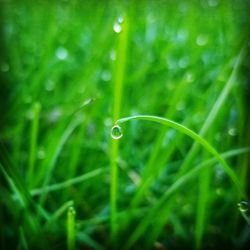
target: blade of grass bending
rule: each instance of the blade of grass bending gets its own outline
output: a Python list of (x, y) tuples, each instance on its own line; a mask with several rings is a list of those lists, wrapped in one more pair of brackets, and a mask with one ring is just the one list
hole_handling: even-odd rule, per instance
[(47, 219), (48, 217), (47, 212), (40, 206), (34, 202), (22, 179), (17, 171), (16, 172), (15, 166), (12, 162), (10, 157), (8, 151), (5, 146), (1, 141), (0, 144), (0, 168), (3, 174), (11, 188), (15, 196), (18, 197), (24, 206), (24, 208), (28, 210), (31, 209), (35, 209), (38, 213), (40, 215), (35, 217), (41, 217)]
[(190, 129), (178, 123), (168, 119), (156, 116), (144, 115), (138, 115), (136, 116), (132, 116), (124, 118), (117, 120), (116, 124), (120, 124), (131, 120), (140, 120), (151, 121), (165, 125), (173, 128), (185, 134), (193, 139), (198, 143), (203, 146), (206, 150), (214, 156), (221, 165), (234, 184), (237, 189), (243, 198), (247, 197), (246, 193), (242, 189), (241, 185), (237, 177), (234, 172), (228, 165), (225, 161), (215, 149), (214, 147), (209, 144), (206, 140), (196, 133)]
[(75, 210), (73, 206), (71, 206), (68, 208), (67, 215), (67, 249), (70, 250), (75, 250), (76, 231), (75, 218)]
[[(243, 59), (245, 52), (245, 48), (243, 48), (240, 52), (235, 62), (235, 64), (231, 74), (226, 84), (217, 100), (213, 106), (206, 120), (199, 133), (200, 136), (204, 136), (216, 118), (221, 108), (224, 104), (231, 90), (234, 85), (240, 65)], [(183, 163), (180, 168), (180, 172), (178, 175), (178, 177), (182, 175), (187, 169), (192, 159), (197, 152), (199, 144), (195, 140), (192, 146)]]
[(56, 164), (56, 162), (66, 142), (69, 138), (78, 125), (82, 122), (82, 119), (79, 119), (78, 117), (72, 121), (65, 130), (58, 143), (52, 158), (51, 159), (48, 166), (45, 178), (44, 177), (43, 187), (43, 191), (39, 200), (39, 204), (42, 205), (45, 200), (48, 191), (47, 189), (48, 183), (49, 183), (52, 176), (52, 174)]
[(10, 187), (15, 195), (15, 196), (19, 202), (22, 208), (25, 208), (26, 204), (26, 200), (18, 189), (16, 185), (12, 179), (7, 173), (4, 168), (3, 168), (1, 164), (0, 163), (0, 168), (5, 178), (9, 184)]
[[(31, 198), (28, 192), (22, 184), (18, 179), (15, 174), (13, 179), (5, 170), (1, 163), (0, 165), (0, 169), (4, 176), (11, 189), (18, 199), (23, 210), (22, 212), (24, 225), (26, 230), (28, 230), (29, 237), (36, 237), (39, 235), (40, 238), (44, 237), (43, 236), (42, 231), (39, 220), (41, 217), (46, 219), (47, 221), (48, 217), (48, 216), (45, 210), (38, 205), (34, 203), (34, 202)], [(45, 241), (46, 242), (42, 242), (42, 244), (44, 248), (48, 248), (47, 242)], [(37, 212), (38, 217), (34, 215), (34, 208)], [(17, 178), (17, 182), (16, 183), (16, 178)]]
[[(218, 115), (221, 108), (224, 104), (229, 94), (232, 90), (236, 80), (238, 71), (244, 55), (245, 50), (243, 48), (238, 55), (233, 68), (232, 72), (221, 93), (217, 99), (210, 112), (204, 124), (199, 133), (200, 136), (204, 136), (208, 131), (214, 121)], [(205, 225), (206, 217), (206, 209), (209, 190), (209, 186), (210, 178), (211, 174), (209, 169), (203, 172), (201, 177), (202, 181), (200, 182), (199, 193), (203, 193), (202, 198), (198, 200), (198, 204), (196, 217), (195, 230), (195, 245), (196, 249), (200, 249)], [(198, 151), (199, 148), (197, 142), (194, 142), (188, 154), (180, 168), (180, 172), (178, 173), (177, 178), (187, 171), (193, 158)]]
[[(127, 16), (124, 16), (122, 22), (117, 24), (120, 25), (121, 30), (118, 36), (118, 42), (116, 50), (116, 56), (117, 56), (115, 68), (114, 79), (114, 87), (113, 116), (113, 121), (117, 120), (120, 115), (122, 94), (123, 87), (124, 83), (124, 79), (126, 62), (127, 47), (128, 39), (128, 20)], [(115, 240), (116, 225), (117, 203), (118, 178), (118, 170), (116, 161), (118, 156), (118, 144), (119, 144), (118, 140), (111, 140), (111, 163), (110, 161), (111, 168), (111, 173), (110, 196), (110, 200), (111, 212), (110, 221), (111, 235), (111, 239)]]
[[(166, 217), (167, 212), (169, 208), (169, 201), (167, 204), (163, 204), (188, 181), (215, 162), (218, 161), (216, 157), (208, 160), (200, 164), (182, 176), (170, 186), (166, 192), (162, 196), (153, 208), (149, 212), (148, 214), (138, 226), (132, 234), (125, 245), (124, 249), (129, 249), (134, 243), (145, 231), (148, 225), (153, 221), (156, 214), (162, 214)], [(150, 236), (147, 241), (154, 242), (157, 238), (162, 228), (166, 222), (166, 220), (161, 220), (157, 226), (152, 231)], [(250, 147), (246, 148), (242, 148), (234, 150), (229, 151), (220, 155), (224, 158), (232, 157), (233, 156), (250, 152)]]
[[(146, 120), (155, 122), (163, 124), (178, 130), (179, 131), (187, 135), (203, 146), (207, 151), (213, 155), (222, 166), (227, 174), (230, 178), (234, 184), (241, 196), (245, 198), (247, 197), (244, 191), (243, 191), (239, 181), (237, 177), (233, 171), (227, 164), (217, 151), (204, 139), (202, 137), (191, 130), (178, 123), (175, 122), (168, 119), (155, 116), (140, 115), (136, 116), (133, 116), (120, 119), (115, 123), (120, 124), (130, 120)], [(139, 228), (136, 234), (137, 235), (139, 235), (141, 230), (139, 226)], [(129, 245), (129, 240), (128, 243)]]
[[(236, 60), (234, 68), (226, 84), (217, 100), (212, 109), (200, 132), (199, 131), (199, 135), (204, 136), (210, 126), (213, 122), (215, 118), (216, 118), (221, 107), (224, 103), (233, 86), (239, 67), (240, 64), (244, 55), (244, 48), (243, 48), (240, 53)], [(179, 173), (178, 177), (185, 172), (187, 168), (198, 149), (198, 143), (194, 142), (189, 152), (180, 168), (181, 172)], [(145, 171), (146, 171), (150, 173), (150, 171), (146, 169), (152, 169), (154, 160), (160, 148), (161, 138), (158, 137), (158, 141), (156, 143), (156, 148), (155, 146), (148, 165), (147, 163), (147, 165)], [(142, 196), (143, 195), (138, 193), (136, 197), (133, 199), (132, 204), (136, 205), (139, 201)], [(143, 189), (147, 190), (146, 185)], [(142, 183), (144, 186), (143, 180), (142, 178)], [(171, 116), (171, 111), (170, 113), (170, 118)], [(177, 90), (178, 96), (179, 94)], [(150, 182), (148, 182), (149, 186)]]
[[(137, 192), (135, 196), (131, 199), (131, 207), (134, 208), (139, 204), (143, 196), (148, 190), (151, 184), (154, 180), (150, 174), (152, 171), (157, 173), (168, 159), (172, 154), (179, 142), (182, 138), (183, 134), (179, 134), (173, 138), (173, 142), (168, 146), (168, 150), (163, 154), (160, 154), (161, 149), (164, 138), (165, 138), (166, 132), (169, 128), (163, 127), (158, 135), (155, 143), (151, 153), (150, 152), (150, 157), (144, 169), (143, 174), (141, 178), (141, 182), (140, 187)], [(170, 103), (166, 113), (163, 117), (168, 116), (171, 120), (174, 115), (176, 111), (175, 107), (179, 101), (180, 95), (183, 99), (183, 94), (189, 85), (185, 78), (177, 86), (169, 102)], [(158, 166), (157, 170), (153, 169), (155, 164), (157, 158), (157, 166)]]
[(42, 208), (34, 203), (31, 198), (31, 197), (26, 189), (25, 192), (14, 179), (8, 174), (0, 163), (0, 168), (11, 189), (14, 194), (14, 196), (19, 202), (22, 208), (27, 209), (30, 207), (28, 206), (33, 206), (39, 213), (43, 218), (48, 219), (48, 215), (46, 211)]
[[(151, 154), (144, 171), (143, 170), (142, 182), (147, 179), (151, 172), (154, 167), (154, 164), (156, 160), (158, 161), (160, 149), (162, 148), (162, 144), (163, 140), (165, 137), (166, 132), (168, 128), (163, 127), (158, 135), (154, 146)], [(168, 108), (166, 113), (165, 113), (164, 117), (166, 116), (172, 119), (176, 111), (175, 107), (180, 100), (179, 101), (180, 95), (182, 99), (183, 97), (183, 93), (185, 93), (185, 89), (189, 86), (185, 80), (182, 80), (177, 86), (173, 94), (170, 98), (169, 103), (169, 108)]]
[[(60, 190), (68, 187), (88, 180), (100, 175), (106, 172), (108, 170), (106, 169), (101, 168), (97, 169), (87, 173), (80, 176), (75, 177), (60, 183), (57, 183), (52, 185), (46, 186), (46, 189), (47, 193)], [(41, 188), (34, 189), (30, 192), (32, 196), (42, 195), (41, 194), (43, 193), (44, 189), (43, 187)]]
[(80, 116), (75, 116), (87, 106), (93, 103), (95, 100), (94, 98), (90, 98), (83, 102), (81, 106), (75, 109), (66, 119), (65, 123), (66, 125), (64, 130), (63, 131), (62, 135), (59, 134), (55, 137), (58, 138), (55, 142), (53, 141), (49, 156), (48, 157), (47, 161), (45, 161), (43, 167), (42, 165), (41, 173), (38, 173), (37, 180), (36, 182), (43, 181), (43, 186), (45, 186), (49, 183), (51, 176), (56, 164), (56, 162), (65, 144), (71, 135), (74, 131), (82, 122), (82, 117)]

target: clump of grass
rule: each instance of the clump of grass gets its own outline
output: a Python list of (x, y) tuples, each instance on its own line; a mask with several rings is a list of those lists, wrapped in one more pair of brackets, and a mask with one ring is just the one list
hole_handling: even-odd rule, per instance
[[(0, 214), (0, 227), (5, 229), (1, 234), (0, 249), (59, 249), (105, 248), (150, 249), (161, 245), (169, 249), (183, 248), (198, 249), (228, 248), (241, 249), (247, 245), (249, 237), (244, 237), (249, 230), (236, 205), (242, 199), (247, 201), (249, 156), (248, 113), (246, 104), (247, 80), (241, 68), (249, 69), (245, 59), (248, 53), (247, 38), (249, 24), (248, 5), (245, 1), (202, 1), (198, 2), (144, 1), (136, 4), (112, 1), (105, 3), (93, 1), (86, 3), (79, 1), (39, 1), (38, 5), (31, 1), (19, 2), (11, 0), (1, 2), (1, 16), (2, 38), (0, 42), (7, 51), (0, 59), (1, 99), (0, 170), (1, 189)], [(110, 130), (117, 120), (124, 130), (124, 136), (119, 140), (111, 139)], [(77, 210), (77, 219), (70, 208)], [(149, 116), (141, 116), (137, 114), (153, 114)], [(139, 122), (146, 119), (152, 122)]]

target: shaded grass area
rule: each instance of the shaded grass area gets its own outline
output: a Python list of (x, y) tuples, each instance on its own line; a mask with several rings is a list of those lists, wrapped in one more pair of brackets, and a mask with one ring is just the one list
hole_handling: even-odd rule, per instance
[[(1, 2), (2, 35), (1, 40), (6, 52), (1, 56), (1, 147), (0, 151), (1, 181), (1, 204), (0, 209), (1, 249), (111, 249), (215, 249), (243, 249), (249, 242), (250, 230), (237, 209), (237, 203), (243, 198), (230, 180), (229, 175), (244, 193), (249, 194), (249, 168), (248, 98), (249, 87), (247, 81), (249, 69), (247, 60), (248, 50), (248, 1), (140, 1), (136, 3), (110, 1), (103, 3), (96, 1), (51, 1), (26, 2), (5, 0)], [(157, 115), (166, 118), (185, 129), (177, 130), (153, 123), (134, 120), (121, 125), (125, 135), (119, 140), (113, 140), (110, 135), (112, 126), (120, 118), (139, 114)], [(198, 145), (197, 141), (203, 142), (205, 149)], [(221, 160), (215, 161), (209, 153)], [(184, 135), (189, 130), (190, 139)]]

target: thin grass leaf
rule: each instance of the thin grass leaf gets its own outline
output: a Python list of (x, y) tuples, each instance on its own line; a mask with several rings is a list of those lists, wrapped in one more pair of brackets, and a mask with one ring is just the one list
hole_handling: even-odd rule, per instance
[(75, 214), (76, 214), (75, 210), (73, 206), (71, 206), (68, 208), (67, 217), (67, 249), (70, 250), (75, 250), (76, 248), (76, 231), (75, 218)]
[(30, 147), (29, 160), (28, 179), (29, 186), (32, 187), (33, 185), (33, 181), (34, 167), (37, 154), (37, 141), (39, 125), (39, 121), (41, 108), (41, 104), (37, 102), (33, 106), (32, 113), (33, 116), (30, 133)]
[[(107, 169), (102, 168), (98, 168), (100, 169), (97, 169), (87, 173), (80, 176), (75, 177), (60, 183), (58, 183), (51, 185), (45, 187), (47, 193), (56, 191), (64, 189), (73, 185), (81, 183), (89, 180), (107, 172)], [(44, 187), (40, 188), (37, 188), (30, 191), (30, 192), (32, 196), (36, 196), (41, 195), (44, 191)]]
[[(120, 30), (118, 36), (118, 40), (116, 52), (116, 58), (117, 56), (114, 75), (114, 91), (113, 96), (114, 94), (113, 109), (113, 121), (117, 120), (120, 115), (122, 100), (122, 96), (126, 66), (127, 47), (128, 41), (128, 18), (125, 14), (123, 17), (119, 17), (115, 24), (114, 28), (119, 28)], [(111, 213), (110, 220), (111, 234), (111, 238), (115, 239), (115, 233), (117, 230), (117, 223), (116, 219), (117, 211), (117, 201), (118, 179), (118, 170), (116, 161), (118, 156), (118, 140), (112, 140), (111, 145), (111, 174), (110, 195), (110, 199)]]
[[(137, 115), (139, 116), (133, 116), (120, 119), (116, 121), (116, 124), (120, 125), (121, 124), (128, 121), (133, 120), (144, 120), (156, 122), (173, 128), (187, 135), (203, 146), (207, 151), (213, 155), (222, 166), (229, 177), (232, 181), (237, 190), (242, 197), (247, 197), (247, 196), (241, 186), (239, 181), (237, 177), (233, 171), (227, 164), (223, 158), (221, 156), (207, 141), (197, 134), (191, 130), (180, 124), (175, 122), (168, 119), (155, 116), (141, 115)], [(153, 212), (148, 213), (150, 214), (149, 218), (145, 219), (137, 228), (131, 236), (127, 243), (125, 247), (125, 249), (127, 249), (132, 246), (132, 245), (145, 230), (151, 219), (151, 217), (156, 211), (164, 200), (160, 199), (161, 200), (156, 207), (157, 208), (152, 209)]]
[(240, 183), (237, 177), (233, 171), (228, 165), (225, 161), (220, 155), (206, 140), (196, 133), (188, 128), (180, 124), (166, 118), (159, 117), (155, 116), (145, 115), (136, 115), (138, 116), (133, 116), (124, 118), (117, 120), (116, 124), (121, 124), (128, 121), (133, 120), (142, 120), (151, 121), (165, 125), (173, 128), (185, 134), (193, 139), (198, 143), (204, 147), (204, 149), (205, 149), (215, 157), (224, 169), (228, 176), (232, 181), (234, 185), (239, 193), (243, 198), (247, 196), (245, 192), (242, 188)]
[(41, 206), (44, 202), (48, 191), (46, 188), (52, 177), (53, 171), (56, 165), (56, 162), (65, 144), (70, 137), (74, 130), (79, 126), (82, 121), (82, 120), (77, 117), (71, 122), (62, 135), (59, 141), (47, 168), (46, 174), (44, 178), (43, 185), (43, 193), (42, 191), (39, 201), (39, 203)]

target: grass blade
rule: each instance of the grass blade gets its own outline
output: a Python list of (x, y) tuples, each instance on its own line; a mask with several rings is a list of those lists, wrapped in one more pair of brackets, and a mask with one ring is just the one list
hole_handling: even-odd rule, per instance
[(68, 208), (67, 217), (67, 244), (68, 250), (75, 250), (76, 230), (75, 220), (75, 210), (73, 206), (71, 206)]
[[(118, 41), (116, 53), (117, 58), (116, 61), (114, 79), (114, 92), (113, 113), (113, 121), (117, 120), (120, 115), (121, 103), (122, 95), (122, 91), (124, 83), (124, 79), (125, 71), (127, 50), (128, 36), (128, 20), (127, 16), (123, 16), (122, 20), (118, 20), (121, 18), (120, 16), (115, 24), (120, 30), (118, 36)], [(112, 240), (115, 238), (116, 226), (117, 202), (118, 177), (118, 170), (116, 160), (117, 162), (118, 150), (118, 140), (112, 140), (111, 145), (111, 175), (110, 194), (110, 198), (111, 214), (110, 219), (111, 235)]]
[(36, 158), (37, 148), (37, 141), (39, 125), (39, 119), (41, 108), (40, 102), (39, 104), (38, 102), (34, 104), (33, 109), (33, 118), (31, 126), (30, 145), (29, 161), (28, 178), (29, 187), (32, 187), (33, 185), (32, 180), (33, 182), (34, 167)]
[(214, 156), (222, 166), (227, 174), (230, 178), (234, 184), (237, 189), (237, 190), (243, 198), (246, 198), (247, 196), (242, 188), (240, 183), (237, 177), (233, 171), (228, 165), (225, 161), (220, 155), (206, 140), (196, 133), (188, 128), (180, 124), (169, 119), (155, 116), (145, 115), (138, 115), (136, 116), (132, 116), (124, 118), (117, 120), (117, 124), (120, 124), (126, 122), (130, 120), (142, 120), (151, 121), (165, 125), (175, 129), (185, 134), (193, 139), (198, 143), (203, 146), (206, 150)]
[(46, 175), (43, 182), (43, 191), (41, 194), (41, 196), (39, 202), (41, 204), (43, 204), (44, 201), (48, 192), (46, 188), (52, 176), (54, 168), (55, 168), (56, 162), (63, 148), (63, 147), (73, 132), (76, 128), (81, 122), (81, 119), (78, 119), (78, 117), (72, 121), (66, 129), (61, 137), (62, 138), (60, 138), (54, 153), (49, 163), (47, 170)]
[[(106, 169), (100, 168), (98, 169), (97, 169), (87, 173), (80, 176), (75, 177), (60, 183), (58, 183), (51, 185), (45, 187), (47, 192), (47, 193), (64, 189), (75, 184), (77, 184), (86, 181), (102, 174), (106, 172), (108, 170)], [(44, 189), (44, 187), (40, 188), (34, 189), (30, 192), (32, 196), (42, 195), (41, 194), (43, 193)]]
[[(207, 152), (211, 153), (222, 166), (226, 173), (229, 177), (233, 183), (239, 193), (242, 197), (246, 198), (247, 196), (242, 188), (240, 183), (237, 177), (233, 171), (228, 165), (218, 152), (203, 138), (188, 128), (180, 124), (168, 119), (160, 117), (155, 116), (141, 115), (136, 115), (138, 116), (133, 116), (124, 118), (117, 120), (116, 124), (121, 124), (128, 121), (133, 120), (144, 120), (156, 122), (170, 127), (175, 129), (185, 134), (195, 140), (195, 142), (196, 142), (201, 145), (205, 148)], [(129, 248), (134, 242), (143, 232), (145, 229), (148, 222), (143, 222), (135, 231), (126, 245), (125, 249)], [(152, 208), (152, 211), (156, 212), (156, 210)], [(156, 208), (156, 209), (161, 206), (159, 204)], [(149, 217), (150, 218), (145, 221), (152, 219)], [(149, 214), (153, 214), (153, 212), (151, 213)]]

